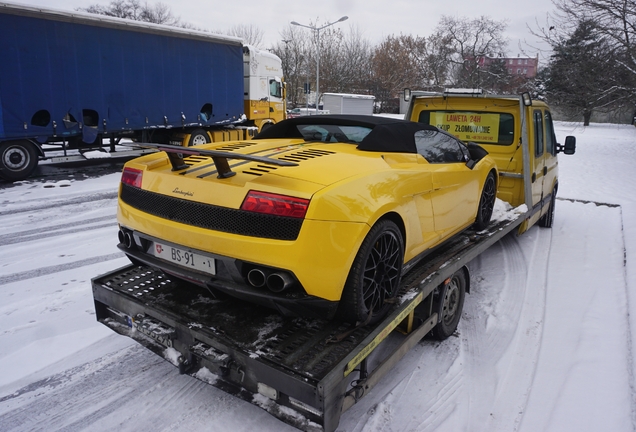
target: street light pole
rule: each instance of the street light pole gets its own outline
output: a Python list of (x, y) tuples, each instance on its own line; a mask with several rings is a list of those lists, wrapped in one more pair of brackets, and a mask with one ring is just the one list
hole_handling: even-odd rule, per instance
[(305, 25), (299, 23), (293, 20), (290, 24), (303, 27), (308, 28), (316, 32), (316, 44), (317, 42), (316, 51), (316, 114), (318, 113), (319, 101), (320, 96), (319, 87), (319, 79), (320, 57), (320, 30), (324, 29), (328, 27), (337, 23), (342, 22), (348, 19), (348, 16), (343, 16), (338, 20), (324, 25), (320, 27)]

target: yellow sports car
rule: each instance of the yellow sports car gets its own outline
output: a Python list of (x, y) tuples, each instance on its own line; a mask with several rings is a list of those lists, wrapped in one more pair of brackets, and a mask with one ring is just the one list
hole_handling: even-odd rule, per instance
[(161, 151), (132, 160), (124, 166), (119, 193), (118, 217), (120, 247), (134, 263), (143, 263), (176, 277), (243, 299), (272, 307), (286, 315), (312, 316), (330, 319), (335, 317), (352, 322), (373, 322), (385, 315), (398, 291), (401, 274), (439, 244), (468, 227), (485, 228), (490, 220), (495, 200), (498, 175), (495, 163), (479, 145), (465, 143), (435, 127), (414, 122), (371, 116), (320, 115), (288, 119), (270, 127), (249, 141), (214, 143), (191, 147), (150, 144)]

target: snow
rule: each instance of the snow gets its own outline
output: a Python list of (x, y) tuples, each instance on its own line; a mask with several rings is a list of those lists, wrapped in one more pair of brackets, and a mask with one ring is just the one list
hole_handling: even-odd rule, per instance
[[(595, 123), (585, 128), (576, 123), (557, 123), (557, 136), (562, 143), (568, 134), (578, 137), (575, 156), (560, 156), (560, 181), (554, 229), (533, 228), (519, 237), (508, 236), (471, 263), (471, 286), (457, 334), (442, 343), (426, 339), (417, 344), (378, 385), (340, 418), (339, 431), (624, 431), (636, 429), (636, 397), (632, 340), (636, 330), (636, 268), (634, 258), (636, 251), (636, 127)], [(207, 369), (199, 371), (198, 379), (180, 374), (175, 366), (96, 321), (90, 279), (128, 263), (117, 248), (116, 197), (119, 173), (91, 177), (79, 175), (60, 179), (34, 179), (0, 187), (0, 430), (143, 430), (288, 431), (295, 430), (258, 407), (206, 384), (218, 378)], [(515, 211), (498, 201), (494, 216), (501, 221)], [(257, 396), (254, 402), (269, 410), (276, 409), (268, 398)], [(168, 349), (164, 355), (176, 364), (178, 352)], [(391, 350), (390, 343), (379, 347), (378, 355)], [(271, 328), (265, 328), (260, 336), (265, 343)], [(284, 415), (295, 416), (295, 410), (284, 409)]]

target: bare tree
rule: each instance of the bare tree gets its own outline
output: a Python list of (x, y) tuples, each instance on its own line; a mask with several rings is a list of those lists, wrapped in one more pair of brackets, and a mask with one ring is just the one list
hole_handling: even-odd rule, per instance
[(315, 75), (311, 74), (311, 62), (313, 57), (312, 50), (312, 43), (309, 33), (296, 26), (289, 25), (280, 33), (282, 40), (272, 47), (271, 51), (282, 59), (283, 72), (287, 85), (287, 98), (291, 106), (295, 106), (307, 103), (304, 93), (304, 84), (314, 79)]
[[(330, 27), (320, 32), (320, 47), (315, 46), (317, 42), (315, 32), (291, 25), (281, 32), (282, 41), (278, 43), (270, 50), (282, 59), (287, 85), (288, 101), (294, 106), (308, 103), (304, 90), (305, 84), (309, 85), (314, 93), (316, 78), (316, 59), (319, 52), (320, 58), (320, 92), (367, 93), (369, 70), (369, 61), (371, 54), (371, 44), (356, 27), (351, 26), (348, 33), (339, 28)], [(321, 27), (317, 21), (309, 24), (315, 27)], [(315, 103), (312, 99), (309, 103)]]
[(92, 13), (134, 20), (174, 26), (182, 26), (189, 27), (180, 23), (180, 18), (173, 15), (169, 6), (160, 2), (153, 5), (137, 0), (113, 0), (107, 5), (94, 4), (84, 8), (77, 8), (77, 10)]
[(451, 49), (446, 51), (448, 65), (452, 68), (451, 74), (454, 79), (453, 85), (468, 87), (480, 87), (483, 73), (480, 69), (480, 60), (484, 57), (497, 57), (504, 56), (507, 40), (503, 35), (507, 25), (505, 21), (497, 21), (485, 16), (473, 19), (442, 16), (435, 33), (435, 37), (448, 42)]
[(451, 43), (452, 39), (450, 35), (446, 35), (438, 33), (435, 33), (427, 38), (427, 63), (430, 73), (430, 79), (429, 86), (423, 89), (440, 90), (449, 83), (449, 74), (451, 70), (451, 58), (454, 51)]
[(405, 87), (414, 88), (422, 88), (427, 86), (432, 78), (426, 63), (428, 53), (426, 49), (426, 38), (408, 35), (390, 36), (386, 38), (374, 51), (371, 61), (372, 76), (370, 86), (371, 91), (375, 96), (380, 112), (396, 112), (399, 107), (398, 100), (399, 94)]
[(262, 48), (262, 43), (264, 35), (264, 31), (260, 28), (251, 24), (237, 24), (230, 28), (226, 33), (227, 35), (238, 37), (243, 39), (244, 43), (254, 46), (258, 48)]
[(369, 41), (363, 37), (358, 28), (351, 26), (347, 34), (340, 28), (331, 27), (321, 33), (320, 66), (321, 92), (358, 93), (366, 93), (371, 53), (371, 46)]

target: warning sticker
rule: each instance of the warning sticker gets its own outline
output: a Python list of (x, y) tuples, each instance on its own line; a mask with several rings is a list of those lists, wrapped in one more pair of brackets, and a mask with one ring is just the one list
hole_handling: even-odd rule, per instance
[(490, 113), (468, 112), (430, 112), (430, 124), (454, 135), (462, 141), (476, 141), (488, 143), (498, 143), (499, 134), (500, 114)]

